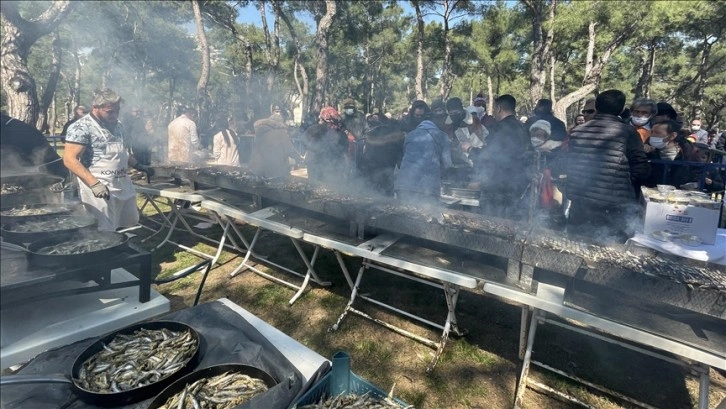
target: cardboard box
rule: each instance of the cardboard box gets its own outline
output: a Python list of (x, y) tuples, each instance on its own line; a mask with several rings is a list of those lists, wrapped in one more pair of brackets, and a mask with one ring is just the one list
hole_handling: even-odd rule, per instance
[(645, 215), (644, 234), (648, 235), (660, 231), (666, 231), (674, 237), (681, 235), (694, 235), (700, 238), (704, 244), (715, 244), (721, 206), (720, 202), (711, 200), (701, 194), (690, 192), (676, 191), (665, 196), (654, 189), (643, 188), (643, 196), (646, 208)]

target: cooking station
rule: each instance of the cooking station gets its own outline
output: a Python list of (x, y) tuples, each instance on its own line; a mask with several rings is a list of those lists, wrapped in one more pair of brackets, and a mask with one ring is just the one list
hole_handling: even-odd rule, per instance
[[(337, 191), (296, 178), (263, 180), (239, 168), (203, 167), (156, 167), (158, 176), (188, 180), (199, 189), (219, 188), (228, 194), (250, 197), (257, 211), (265, 210), (269, 220), (303, 231), (302, 241), (334, 252), (351, 290), (350, 300), (338, 323), (350, 312), (366, 317), (366, 313), (353, 306), (356, 301), (363, 299), (443, 330), (440, 341), (426, 340), (382, 322), (376, 322), (438, 350), (428, 369), (433, 369), (450, 332), (463, 333), (457, 326), (455, 312), (457, 293), (461, 290), (503, 298), (523, 306), (519, 352), (524, 362), (517, 393), (518, 403), (528, 384), (527, 377), (533, 349), (537, 324), (559, 322), (546, 317), (565, 318), (581, 322), (587, 335), (620, 343), (625, 340), (663, 351), (659, 356), (692, 367), (699, 374), (701, 390), (699, 407), (707, 407), (708, 367), (726, 368), (726, 266), (667, 254), (632, 244), (603, 246), (581, 238), (568, 236), (561, 232), (442, 207), (424, 207), (404, 205), (385, 198), (362, 196), (354, 191)], [(376, 301), (373, 296), (358, 294), (365, 271), (372, 268), (439, 287), (444, 291), (447, 304), (447, 317), (442, 324), (422, 320), (410, 313)], [(355, 277), (346, 270), (342, 254), (363, 258), (363, 265)], [(667, 358), (668, 353), (676, 355), (677, 359)]]
[[(0, 357), (3, 369), (19, 364), (46, 350), (100, 334), (169, 311), (169, 301), (151, 288), (152, 278), (151, 253), (128, 242), (128, 235), (111, 232), (97, 232), (95, 223), (79, 227), (60, 224), (68, 220), (85, 220), (90, 217), (75, 202), (48, 202), (43, 183), (55, 180), (40, 174), (24, 176), (36, 190), (29, 196), (18, 196), (10, 207), (3, 207), (3, 235), (0, 253), (0, 308), (2, 330), (0, 336)], [(3, 177), (3, 183), (11, 181), (22, 185), (22, 180)], [(35, 229), (45, 225), (50, 231)], [(69, 249), (66, 253), (58, 250), (64, 246)]]

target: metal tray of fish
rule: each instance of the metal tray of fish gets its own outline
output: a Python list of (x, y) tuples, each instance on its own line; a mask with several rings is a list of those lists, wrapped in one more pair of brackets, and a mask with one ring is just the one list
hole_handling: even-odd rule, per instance
[(47, 237), (61, 233), (77, 232), (83, 229), (88, 229), (97, 225), (97, 221), (94, 217), (88, 216), (66, 215), (53, 215), (49, 216), (39, 216), (35, 218), (5, 225), (3, 225), (0, 231), (4, 240), (14, 243), (28, 243), (40, 240)]
[(278, 383), (271, 375), (261, 369), (252, 366), (239, 364), (223, 364), (200, 369), (177, 380), (158, 395), (147, 408), (152, 409), (193, 408), (230, 409), (243, 405), (255, 408), (253, 399), (261, 396)]
[(77, 204), (65, 204), (43, 203), (41, 204), (26, 204), (17, 206), (7, 207), (0, 209), (0, 218), (3, 224), (9, 224), (37, 218), (43, 216), (53, 216), (69, 214), (79, 207)]
[(120, 249), (128, 243), (128, 238), (124, 233), (100, 231), (89, 231), (85, 232), (67, 232), (53, 235), (37, 241), (32, 242), (27, 246), (28, 252), (28, 260), (32, 265), (50, 267), (74, 267), (84, 265), (89, 265), (106, 260), (118, 253)]

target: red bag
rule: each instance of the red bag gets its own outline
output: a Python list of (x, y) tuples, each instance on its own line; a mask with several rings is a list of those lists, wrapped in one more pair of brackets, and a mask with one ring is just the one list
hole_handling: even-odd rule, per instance
[(540, 182), (539, 190), (540, 194), (540, 204), (542, 208), (547, 209), (551, 209), (555, 203), (554, 198), (554, 186), (552, 180), (551, 173), (549, 169), (545, 169), (543, 172), (543, 176)]

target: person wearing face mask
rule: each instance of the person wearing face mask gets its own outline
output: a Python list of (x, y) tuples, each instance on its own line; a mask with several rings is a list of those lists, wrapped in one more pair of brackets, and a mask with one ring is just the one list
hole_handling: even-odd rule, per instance
[(658, 184), (673, 184), (673, 178), (675, 173), (677, 173), (678, 167), (670, 166), (666, 169), (665, 165), (658, 161), (667, 161), (682, 160), (681, 150), (676, 140), (678, 134), (675, 129), (677, 126), (674, 121), (669, 120), (659, 122), (653, 125), (649, 138), (643, 146), (645, 152), (649, 161), (656, 161), (651, 163), (651, 175), (643, 185), (650, 187), (654, 187)]
[(447, 178), (454, 181), (466, 181), (471, 169), (471, 165), (468, 160), (464, 146), (457, 137), (457, 132), (463, 135), (463, 131), (473, 122), (471, 116), (464, 111), (462, 102), (460, 98), (455, 97), (447, 100), (446, 105), (447, 115), (444, 122), (445, 126), (444, 130), (451, 140), (452, 151), (451, 155), (454, 166)]
[(608, 242), (611, 236), (623, 244), (633, 233), (629, 221), (639, 217), (640, 209), (637, 186), (647, 180), (650, 174), (650, 167), (640, 137), (632, 126), (622, 123), (619, 117), (625, 107), (626, 95), (620, 90), (607, 90), (598, 95), (595, 104), (597, 112), (594, 119), (576, 128), (569, 141), (568, 150), (564, 158), (567, 176), (566, 185), (566, 193), (571, 202), (567, 224), (568, 232), (580, 235), (586, 235), (599, 242)]
[(702, 124), (700, 119), (692, 119), (690, 128), (692, 132), (696, 137), (696, 143), (708, 144), (708, 132), (702, 128)]
[(432, 102), (431, 107), (431, 121), (435, 123), (437, 127), (445, 132), (449, 133), (451, 127), (446, 125), (446, 121), (448, 117), (446, 107), (446, 105), (443, 100), (437, 99)]
[(118, 121), (122, 99), (118, 94), (109, 89), (96, 90), (90, 114), (84, 116), (71, 125), (68, 130), (63, 161), (65, 165), (79, 180), (79, 194), (81, 202), (98, 219), (98, 230), (111, 231), (135, 225), (140, 220), (136, 205), (136, 192), (127, 171), (129, 166), (146, 173), (149, 177), (154, 175), (154, 169), (139, 163), (124, 149), (124, 128)]
[(357, 140), (361, 139), (367, 129), (367, 122), (363, 113), (359, 112), (356, 108), (355, 102), (352, 98), (348, 98), (343, 101), (343, 110), (342, 121), (344, 125), (344, 130), (350, 133), (356, 141)]
[(412, 103), (411, 107), (406, 115), (402, 118), (403, 125), (403, 129), (405, 132), (409, 132), (415, 129), (424, 119), (428, 114), (430, 117), (430, 109), (428, 105), (425, 101), (417, 100)]
[(551, 129), (550, 123), (544, 120), (539, 120), (532, 124), (529, 130), (530, 140), (534, 150), (532, 172), (531, 191), (533, 195), (530, 204), (530, 217), (543, 217), (545, 222), (553, 227), (564, 224), (564, 212), (562, 211), (563, 195), (553, 183), (561, 173), (561, 149), (563, 142), (550, 139)]
[(635, 128), (644, 144), (650, 136), (651, 124), (652, 126), (651, 120), (657, 113), (657, 107), (656, 102), (650, 99), (642, 98), (638, 98), (633, 101), (630, 109), (631, 113), (630, 122)]

